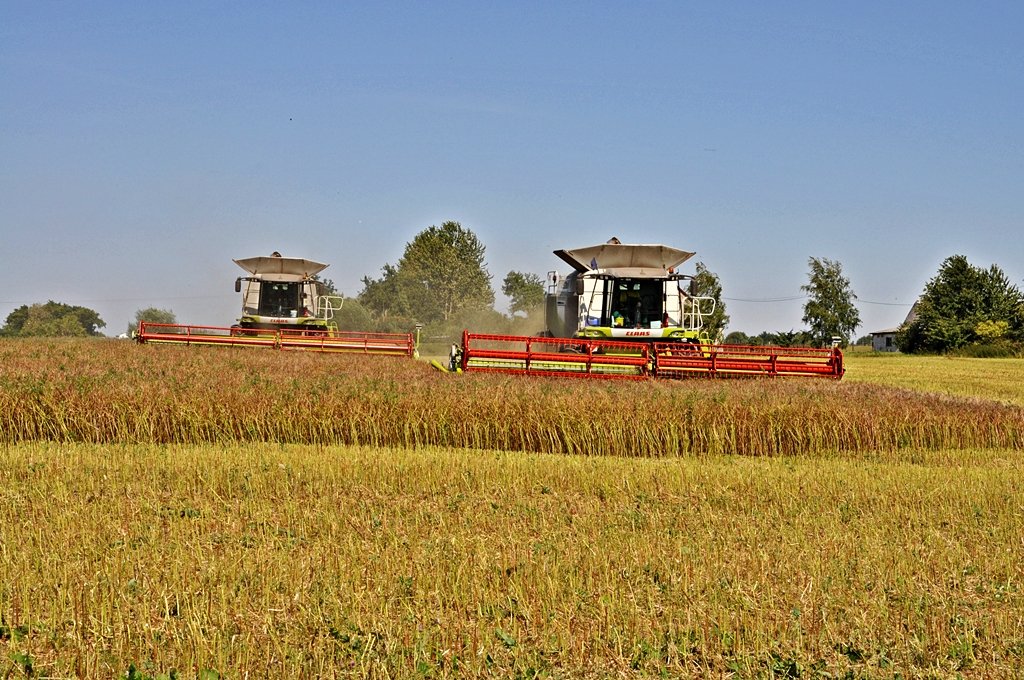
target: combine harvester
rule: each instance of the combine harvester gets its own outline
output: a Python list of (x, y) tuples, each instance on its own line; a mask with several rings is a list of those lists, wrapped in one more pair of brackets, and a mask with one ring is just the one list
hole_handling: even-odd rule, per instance
[(704, 329), (704, 320), (715, 311), (715, 299), (695, 295), (693, 276), (679, 274), (676, 268), (695, 254), (662, 245), (621, 244), (616, 238), (606, 243), (572, 250), (559, 250), (554, 253), (575, 270), (561, 279), (555, 271), (548, 274), (545, 308), (546, 333), (536, 337), (491, 335), (464, 332), (461, 347), (454, 345), (447, 370), (552, 376), (629, 379), (706, 377), (748, 377), (811, 376), (841, 378), (844, 372), (842, 351), (836, 346), (824, 348), (723, 345), (713, 344)]
[(260, 347), (327, 352), (340, 352), (416, 356), (416, 343), (412, 334), (339, 331), (333, 315), (342, 308), (344, 298), (326, 293), (323, 283), (314, 278), (329, 265), (301, 258), (284, 257), (275, 252), (271, 256), (250, 258), (234, 261), (249, 274), (236, 279), (234, 292), (242, 294), (242, 315), (237, 324), (230, 327), (217, 327), (141, 322), (134, 338), (140, 343)]

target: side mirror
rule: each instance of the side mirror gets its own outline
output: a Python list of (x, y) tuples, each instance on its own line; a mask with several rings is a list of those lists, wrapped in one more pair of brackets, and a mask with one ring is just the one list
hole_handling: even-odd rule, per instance
[(241, 291), (241, 278), (236, 278), (234, 289), (236, 293), (240, 293)]
[(584, 293), (584, 280), (581, 278), (577, 278), (575, 284), (575, 294), (578, 296), (582, 296)]

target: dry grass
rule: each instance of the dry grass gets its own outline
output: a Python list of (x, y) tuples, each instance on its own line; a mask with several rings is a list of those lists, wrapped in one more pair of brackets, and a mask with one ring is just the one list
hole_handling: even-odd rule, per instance
[[(1024, 664), (1022, 411), (1003, 387), (1024, 376), (1024, 363), (981, 361), (973, 371), (995, 371), (991, 382), (945, 381), (946, 364), (857, 357), (844, 381), (804, 380), (632, 384), (442, 375), (412, 361), (259, 351), (138, 347), (127, 342), (0, 342), (0, 676), (115, 677), (133, 670), (136, 677), (212, 677), (380, 677), (1017, 677)], [(521, 451), (608, 455), (537, 455)]]
[(960, 671), (980, 677), (1013, 677), (1024, 661), (1022, 460), (1016, 451), (963, 451), (959, 463), (921, 452), (920, 462), (721, 457), (664, 461), (428, 450), (250, 445), (179, 447), (28, 444), (0, 450), (0, 609), (8, 651), (29, 659), (38, 675), (111, 678), (133, 666), (149, 674), (215, 669), (232, 677), (371, 677), (761, 676), (945, 677)]
[(910, 356), (901, 354), (853, 352), (845, 355), (846, 375), (844, 380), (910, 389), (922, 392), (947, 394), (956, 396), (997, 401), (1024, 407), (1024, 359), (985, 359), (939, 356)]

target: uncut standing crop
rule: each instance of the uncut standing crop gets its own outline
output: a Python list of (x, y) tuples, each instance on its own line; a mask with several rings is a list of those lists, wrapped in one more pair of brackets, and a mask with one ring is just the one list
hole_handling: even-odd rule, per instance
[(49, 441), (108, 443), (201, 443), (258, 441), (412, 447), (440, 446), (647, 457), (720, 454), (761, 455), (799, 455), (813, 451), (848, 452), (910, 448), (1021, 447), (1024, 409), (989, 401), (961, 399), (863, 383), (808, 379), (615, 383), (437, 373), (424, 364), (404, 359), (219, 348), (142, 347), (122, 342), (35, 342), (4, 342), (0, 378), (0, 442)]

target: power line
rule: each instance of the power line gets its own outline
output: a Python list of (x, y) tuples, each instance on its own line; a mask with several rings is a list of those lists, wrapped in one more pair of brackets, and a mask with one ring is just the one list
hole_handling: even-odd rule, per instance
[[(733, 302), (764, 303), (786, 302), (800, 300), (809, 298), (809, 295), (792, 296), (769, 298), (740, 298), (722, 297), (722, 300)], [(867, 300), (859, 298), (854, 298), (857, 303), (887, 306), (909, 307), (913, 306), (913, 303), (887, 302)]]
[(909, 303), (887, 302), (865, 300), (858, 298), (856, 302), (861, 302), (867, 304), (889, 306), (912, 307), (914, 303)]

